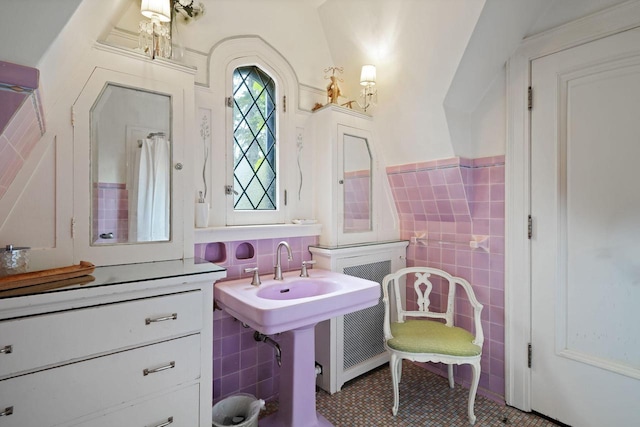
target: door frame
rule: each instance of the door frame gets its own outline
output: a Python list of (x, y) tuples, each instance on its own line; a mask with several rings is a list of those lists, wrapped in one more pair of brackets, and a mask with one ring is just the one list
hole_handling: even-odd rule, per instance
[[(531, 372), (528, 366), (528, 346), (531, 341), (531, 248), (527, 233), (530, 210), (530, 145), (530, 114), (528, 108), (528, 91), (531, 80), (531, 62), (538, 58), (580, 45), (623, 31), (640, 26), (640, 1), (635, 0), (620, 4), (545, 32), (526, 38), (507, 63), (507, 135), (505, 165), (505, 204), (506, 211), (505, 234), (505, 399), (507, 404), (524, 411), (531, 411)], [(535, 109), (535, 88), (533, 98)]]

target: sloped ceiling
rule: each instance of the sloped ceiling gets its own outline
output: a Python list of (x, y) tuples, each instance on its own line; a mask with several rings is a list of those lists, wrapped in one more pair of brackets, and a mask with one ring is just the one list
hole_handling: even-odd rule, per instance
[(524, 38), (539, 33), (618, 4), (626, 0), (521, 0), (487, 0), (457, 70), (446, 98), (447, 105), (457, 109), (469, 112), (475, 109), (483, 94), (493, 79)]
[(37, 68), (39, 61), (75, 11), (82, 0), (30, 0), (10, 1), (2, 1), (2, 11), (0, 15), (0, 60)]
[[(624, 2), (624, 0), (487, 0), (456, 71), (444, 101), (444, 106), (451, 138), (452, 148), (456, 155), (464, 157), (474, 157), (474, 142), (469, 123), (482, 122), (482, 103), (486, 96), (494, 96), (496, 85), (504, 87), (504, 65), (525, 38), (564, 24)], [(503, 79), (496, 83), (495, 79)], [(499, 154), (493, 152), (485, 154)]]
[[(358, 96), (360, 66), (371, 62), (378, 66), (379, 106), (373, 111), (380, 140), (389, 141), (382, 154), (388, 164), (400, 164), (418, 160), (424, 161), (458, 155), (456, 135), (465, 133), (452, 128), (450, 116), (461, 113), (453, 124), (456, 128), (465, 122), (464, 115), (474, 111), (503, 69), (506, 60), (523, 38), (622, 2), (617, 0), (285, 0), (200, 0), (206, 4), (207, 13), (198, 24), (185, 28), (183, 34), (186, 46), (205, 52), (216, 42), (225, 37), (242, 34), (255, 34), (278, 42), (277, 48), (291, 61), (302, 83), (322, 88), (322, 67), (343, 66), (344, 92), (352, 99)], [(4, 1), (0, 21), (0, 60), (37, 67), (76, 11), (82, 10), (82, 23), (99, 29), (94, 32), (107, 32), (114, 28), (126, 12), (138, 8), (139, 0), (108, 0), (111, 7), (101, 6), (106, 0), (22, 0)], [(69, 37), (61, 42), (69, 55), (74, 51), (73, 39)], [(55, 68), (50, 63), (51, 72), (44, 70), (43, 77), (52, 77), (49, 87), (55, 86)], [(290, 35), (307, 31), (304, 43)], [(247, 6), (261, 13), (242, 14), (242, 8)], [(89, 13), (96, 8), (109, 11), (110, 15)], [(137, 13), (131, 12), (131, 26), (136, 26)], [(135, 34), (136, 28), (126, 28)]]

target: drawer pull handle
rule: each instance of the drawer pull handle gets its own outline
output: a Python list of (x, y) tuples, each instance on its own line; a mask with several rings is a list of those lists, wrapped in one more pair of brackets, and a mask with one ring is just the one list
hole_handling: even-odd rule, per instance
[(7, 354), (12, 353), (12, 345), (8, 345), (1, 348), (0, 349), (0, 354)]
[(157, 368), (148, 369), (144, 369), (143, 371), (143, 375), (146, 376), (150, 374), (151, 374), (174, 368), (175, 366), (175, 361), (173, 361), (168, 364)]
[(173, 423), (173, 417), (169, 417), (166, 422), (152, 426), (148, 426), (151, 427), (165, 427)]
[(145, 324), (148, 325), (152, 323), (162, 322), (165, 321), (172, 320), (176, 320), (177, 318), (177, 313), (174, 313), (168, 316), (165, 316), (153, 318), (146, 318), (145, 320)]
[(4, 411), (0, 412), (0, 417), (4, 416), (8, 416), (13, 414), (13, 406), (11, 406), (6, 408), (5, 407)]

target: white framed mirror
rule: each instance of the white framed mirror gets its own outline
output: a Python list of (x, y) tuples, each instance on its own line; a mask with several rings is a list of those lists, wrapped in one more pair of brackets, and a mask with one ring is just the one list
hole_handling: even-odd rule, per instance
[(172, 177), (171, 160), (171, 96), (164, 94), (115, 84), (108, 81), (90, 111), (91, 166), (91, 245), (108, 245), (167, 241), (171, 240), (171, 181)]

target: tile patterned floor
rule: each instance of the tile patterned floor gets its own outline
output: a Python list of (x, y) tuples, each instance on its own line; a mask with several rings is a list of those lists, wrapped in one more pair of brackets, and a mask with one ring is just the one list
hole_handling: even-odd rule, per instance
[[(457, 385), (453, 390), (448, 387), (448, 381), (444, 378), (405, 361), (400, 389), (400, 406), (397, 417), (392, 416), (391, 407), (393, 402), (391, 381), (388, 366), (383, 366), (348, 383), (338, 393), (331, 395), (321, 390), (317, 394), (317, 411), (337, 427), (469, 427), (467, 412), (468, 389)], [(478, 395), (475, 403), (476, 427), (503, 426), (532, 427), (557, 426), (551, 422), (532, 414), (522, 412), (514, 408), (502, 405)], [(277, 410), (277, 402), (270, 402), (261, 415), (261, 418)]]

